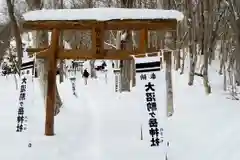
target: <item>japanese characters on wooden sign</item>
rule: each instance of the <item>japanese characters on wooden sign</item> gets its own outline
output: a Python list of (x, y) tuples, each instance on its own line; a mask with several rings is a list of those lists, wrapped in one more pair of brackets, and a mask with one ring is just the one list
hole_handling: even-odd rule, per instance
[(26, 126), (27, 127), (25, 122), (27, 121), (27, 116), (24, 115), (24, 101), (26, 97), (26, 91), (27, 79), (24, 77), (22, 77), (21, 80), (20, 92), (19, 99), (19, 106), (17, 114), (17, 122), (16, 131), (19, 132), (23, 132), (21, 131), (26, 130)]
[(158, 146), (160, 145), (158, 144), (163, 142), (163, 128), (160, 128), (159, 130), (158, 119), (156, 118), (157, 106), (155, 92), (155, 85), (153, 83), (149, 82), (145, 85), (146, 102), (146, 106), (149, 116), (149, 134), (150, 134), (152, 139), (151, 140), (151, 146)]
[(101, 49), (101, 37), (99, 36), (101, 36), (100, 32), (101, 32), (99, 28), (95, 28), (96, 38), (96, 54), (100, 54), (101, 50), (100, 47)]
[(157, 74), (155, 73), (160, 70), (160, 61), (155, 61), (153, 62), (136, 63), (136, 73), (140, 73), (136, 75), (138, 75), (142, 85), (144, 85), (144, 95), (145, 93), (144, 100), (144, 105), (146, 110), (148, 114), (148, 133), (150, 136), (150, 146), (155, 147), (153, 146), (158, 146), (164, 142), (164, 127), (160, 125), (162, 123), (159, 123), (158, 109), (156, 93)]
[(28, 93), (29, 89), (29, 83), (32, 83), (32, 81), (34, 74), (34, 61), (29, 61), (31, 62), (24, 63), (22, 64), (21, 69), (21, 73), (20, 90), (18, 107), (17, 114), (17, 119), (16, 132), (22, 132), (26, 130), (27, 130), (28, 117), (26, 113), (26, 107), (30, 107), (31, 100)]

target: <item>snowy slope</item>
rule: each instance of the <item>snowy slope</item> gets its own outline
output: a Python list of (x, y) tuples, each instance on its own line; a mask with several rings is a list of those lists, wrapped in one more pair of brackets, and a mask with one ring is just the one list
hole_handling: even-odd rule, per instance
[[(27, 133), (15, 133), (17, 106), (19, 91), (16, 91), (13, 77), (0, 77), (0, 82), (3, 87), (0, 91), (1, 96), (0, 103), (1, 110), (0, 114), (1, 118), (0, 124), (1, 130), (0, 143), (1, 141), (0, 149), (4, 152), (0, 152), (0, 159), (15, 160), (25, 159), (26, 160), (70, 160), (77, 160), (81, 159), (92, 160), (147, 160), (145, 159), (159, 160), (160, 152), (157, 148), (149, 148), (149, 142), (140, 140), (140, 127), (142, 123), (146, 118), (142, 109), (141, 90), (137, 87), (130, 93), (114, 93), (114, 83), (113, 74), (109, 70), (108, 77), (108, 84), (106, 84), (103, 73), (98, 74), (98, 79), (90, 80), (86, 87), (79, 73), (76, 84), (78, 97), (72, 96), (71, 83), (67, 79), (64, 84), (59, 85), (60, 93), (64, 103), (64, 107), (56, 118), (55, 125), (55, 137), (44, 137), (44, 120), (45, 118), (43, 102), (37, 79), (34, 83), (34, 104), (29, 110), (29, 127)], [(226, 95), (223, 95), (220, 88), (221, 80), (215, 71), (211, 70), (211, 80), (214, 80), (213, 84), (213, 94), (207, 96), (205, 95), (201, 80), (197, 78), (194, 86), (190, 87), (187, 84), (187, 75), (180, 75), (175, 72), (173, 77), (175, 112), (168, 123), (168, 138), (170, 138), (169, 160), (233, 160), (240, 160), (240, 153), (238, 152), (240, 128), (238, 124), (240, 119), (239, 112), (240, 114), (239, 102), (226, 99)], [(159, 83), (162, 93), (158, 98), (158, 105), (165, 105), (165, 96), (164, 98), (165, 87), (164, 72), (161, 70)], [(149, 129), (143, 125), (143, 130)], [(27, 147), (30, 142), (33, 147)]]

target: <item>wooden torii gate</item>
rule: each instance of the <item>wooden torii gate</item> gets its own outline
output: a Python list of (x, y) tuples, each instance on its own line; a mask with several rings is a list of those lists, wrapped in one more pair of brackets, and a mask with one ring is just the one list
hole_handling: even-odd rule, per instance
[[(95, 20), (78, 20), (29, 20), (25, 18), (25, 20), (23, 23), (23, 28), (28, 31), (39, 30), (46, 30), (51, 32), (51, 40), (50, 44), (48, 48), (28, 48), (27, 50), (30, 56), (31, 55), (36, 52), (37, 58), (43, 58), (47, 59), (49, 64), (48, 77), (47, 99), (46, 108), (45, 135), (50, 136), (54, 135), (54, 108), (56, 96), (55, 90), (56, 82), (57, 60), (60, 59), (100, 59), (123, 60), (131, 60), (132, 56), (139, 57), (144, 57), (146, 53), (159, 52), (160, 48), (148, 48), (148, 31), (176, 31), (177, 27), (177, 22), (176, 18), (168, 19), (154, 18), (156, 19), (119, 19), (103, 21)], [(114, 49), (104, 49), (104, 33), (110, 30), (136, 30), (140, 31), (139, 47), (132, 50)], [(90, 50), (82, 49), (64, 49), (59, 45), (60, 33), (65, 30), (91, 30), (91, 34), (92, 46)], [(171, 55), (165, 55), (165, 58), (171, 58)], [(171, 60), (170, 60), (165, 61), (170, 64)], [(37, 11), (30, 11), (33, 12), (39, 12)], [(53, 15), (49, 15), (50, 18)]]

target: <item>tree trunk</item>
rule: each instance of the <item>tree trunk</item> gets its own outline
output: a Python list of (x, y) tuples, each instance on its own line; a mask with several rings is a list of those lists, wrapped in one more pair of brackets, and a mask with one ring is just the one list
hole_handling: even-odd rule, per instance
[(166, 98), (167, 112), (167, 116), (169, 117), (173, 115), (174, 111), (173, 104), (173, 96), (172, 79), (172, 60), (171, 58), (172, 56), (171, 52), (164, 52), (164, 58), (166, 67), (165, 68), (165, 73), (166, 89), (166, 96), (167, 94)]
[(194, 16), (191, 8), (192, 6), (190, 4), (186, 3), (186, 7), (188, 10), (188, 17), (187, 21), (189, 28), (188, 26), (189, 30), (189, 49), (190, 61), (190, 65), (189, 78), (188, 85), (193, 85), (194, 81), (194, 76), (197, 60), (196, 50), (194, 40), (195, 39), (194, 34), (194, 19), (193, 15)]
[[(48, 64), (46, 59), (42, 60), (39, 60), (37, 61), (38, 65), (38, 71), (39, 71), (38, 75), (40, 75), (40, 84), (44, 99), (45, 104), (46, 103), (46, 99), (47, 87)], [(49, 42), (48, 41), (48, 33), (45, 31), (37, 31), (39, 32), (31, 33), (34, 35), (35, 39), (33, 39), (34, 45), (39, 48), (48, 47)], [(54, 109), (55, 107), (55, 115), (56, 115), (60, 112), (60, 108), (61, 108), (63, 104), (60, 96), (58, 90), (57, 85), (56, 88), (56, 103)], [(42, 5), (41, 0), (29, 1), (31, 0), (26, 0), (30, 9), (30, 10), (37, 9), (41, 9)]]
[(209, 9), (209, 6), (207, 2), (201, 2), (202, 16), (203, 20), (203, 24), (202, 24), (204, 33), (203, 31), (202, 48), (204, 57), (204, 61), (203, 78), (203, 82), (205, 89), (206, 94), (212, 93), (211, 92), (211, 88), (209, 84), (208, 77), (208, 69), (209, 55), (210, 53), (208, 44), (209, 44), (208, 38), (209, 34), (207, 26), (208, 28), (209, 26), (209, 16), (207, 14), (203, 14)]
[(95, 60), (91, 60), (89, 61), (90, 65), (90, 74), (91, 78), (97, 78), (95, 67)]
[[(8, 12), (11, 22), (14, 35), (16, 44), (16, 47), (18, 59), (18, 69), (19, 69), (22, 63), (23, 51), (21, 36), (21, 34), (16, 18), (14, 14), (14, 5), (11, 0), (6, 0), (7, 5), (8, 9)], [(19, 73), (20, 75), (20, 72)]]
[[(121, 92), (128, 91), (126, 92), (130, 92), (131, 85), (130, 84), (131, 76), (131, 72), (134, 72), (131, 69), (131, 68), (134, 69), (134, 67), (132, 67), (134, 62), (131, 60), (124, 60), (120, 61), (120, 68), (121, 86)], [(132, 37), (130, 33), (130, 31), (124, 31), (126, 32), (122, 32), (121, 45), (122, 50), (124, 48), (126, 48), (131, 47), (130, 42), (131, 44)], [(132, 8), (133, 6), (134, 0), (121, 0), (121, 7), (124, 8)]]
[[(123, 92), (128, 91), (126, 92), (130, 92), (130, 83), (131, 77), (130, 73), (131, 65), (131, 60), (121, 60), (120, 63), (120, 75), (121, 83), (121, 87), (120, 91)], [(127, 48), (127, 44), (129, 40), (129, 39), (127, 40), (122, 40), (121, 43), (121, 49), (125, 49)], [(129, 36), (129, 33), (125, 33), (128, 34)]]
[(131, 75), (132, 87), (135, 87), (136, 85), (136, 70), (135, 65), (136, 67), (135, 63), (135, 59), (134, 58), (131, 62)]
[[(59, 63), (59, 82), (62, 83), (63, 83), (64, 79), (64, 75), (65, 75), (64, 71), (64, 67), (65, 61), (64, 60), (60, 60)], [(60, 35), (60, 44), (59, 42), (60, 47), (64, 48), (63, 36), (63, 32), (61, 32)]]
[[(40, 68), (39, 73), (38, 73), (40, 76), (40, 84), (44, 99), (45, 103), (46, 101), (47, 87), (48, 67), (48, 62), (45, 58), (44, 60), (38, 60), (38, 64)], [(42, 47), (47, 47), (48, 45), (48, 34), (47, 32), (39, 31), (36, 35), (36, 43), (37, 47), (41, 48)], [(56, 98), (55, 111), (55, 116), (60, 112), (60, 108), (61, 108), (63, 104), (60, 96), (59, 93), (57, 86), (56, 87)]]
[(235, 79), (238, 86), (240, 85), (240, 53), (239, 55), (240, 51), (240, 25), (239, 28), (239, 32), (237, 44), (236, 50), (238, 51), (234, 52), (234, 55), (236, 62), (235, 68), (236, 66), (235, 71)]

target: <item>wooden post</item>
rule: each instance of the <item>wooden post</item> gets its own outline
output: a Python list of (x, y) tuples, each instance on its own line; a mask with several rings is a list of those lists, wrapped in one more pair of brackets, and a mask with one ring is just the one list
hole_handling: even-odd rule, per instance
[(55, 29), (52, 32), (51, 39), (51, 43), (50, 48), (51, 54), (49, 54), (47, 58), (48, 62), (48, 78), (47, 95), (46, 112), (45, 131), (45, 135), (48, 136), (53, 136), (54, 134), (54, 112), (56, 97), (56, 80), (57, 62), (57, 55), (59, 43), (59, 30)]
[(148, 29), (144, 28), (145, 29), (140, 30), (140, 34), (139, 43), (138, 52), (142, 53), (140, 54), (135, 55), (135, 57), (140, 58), (146, 57), (146, 53), (148, 49)]
[(139, 46), (140, 52), (146, 54), (148, 47), (148, 30), (145, 28), (141, 30), (140, 33), (140, 45)]

